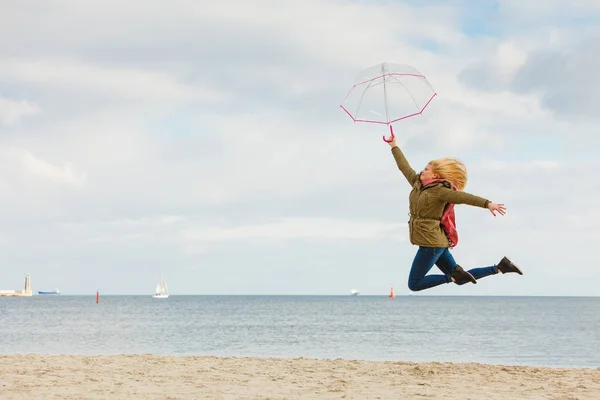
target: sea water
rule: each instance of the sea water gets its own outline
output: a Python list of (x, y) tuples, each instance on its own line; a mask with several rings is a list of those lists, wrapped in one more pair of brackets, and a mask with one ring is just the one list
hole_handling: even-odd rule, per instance
[(101, 296), (97, 305), (94, 296), (60, 296), (56, 297), (0, 298), (0, 354), (132, 354), (197, 355), (292, 358), (296, 357), (367, 360), (476, 362), (495, 364), (564, 367), (600, 367), (600, 298), (566, 297), (514, 297), (400, 296), (393, 299), (381, 296), (174, 296), (167, 299), (154, 299), (149, 296)]

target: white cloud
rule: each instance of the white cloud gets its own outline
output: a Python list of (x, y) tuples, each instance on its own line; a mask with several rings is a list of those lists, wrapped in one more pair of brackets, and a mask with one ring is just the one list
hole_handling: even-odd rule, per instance
[(327, 218), (285, 218), (273, 222), (261, 224), (228, 228), (216, 227), (197, 227), (181, 231), (180, 239), (185, 242), (197, 242), (201, 244), (212, 243), (224, 241), (244, 240), (270, 243), (293, 239), (302, 239), (315, 241), (330, 240), (343, 240), (347, 239), (354, 240), (373, 240), (385, 238), (399, 238), (398, 234), (407, 224), (389, 223), (377, 221), (364, 221), (342, 220)]
[[(497, 57), (490, 57), (473, 66), (466, 67), (459, 75), (460, 81), (472, 91), (482, 91), (506, 94), (515, 99), (530, 99), (536, 100), (537, 107), (532, 104), (522, 110), (529, 112), (534, 111), (540, 114), (540, 110), (547, 110), (558, 116), (572, 116), (596, 118), (600, 98), (597, 94), (600, 88), (596, 80), (591, 78), (594, 74), (593, 66), (600, 58), (600, 49), (598, 35), (568, 47), (541, 47), (525, 53), (514, 45), (509, 48), (500, 46)], [(514, 104), (523, 107), (518, 100)]]
[(16, 100), (5, 98), (0, 95), (0, 125), (10, 126), (19, 122), (23, 117), (40, 113), (39, 107), (34, 103), (24, 100)]
[(20, 151), (20, 159), (27, 171), (33, 175), (46, 179), (50, 181), (62, 184), (67, 184), (77, 186), (84, 184), (87, 180), (87, 176), (85, 172), (79, 171), (68, 162), (61, 165), (55, 165), (35, 156), (27, 151)]
[[(232, 226), (227, 224), (216, 224), (211, 221), (205, 221), (197, 216), (163, 216), (149, 217), (145, 216), (137, 219), (132, 218), (88, 223), (61, 223), (58, 227), (84, 240), (90, 240), (94, 242), (114, 242), (141, 239), (165, 243), (173, 243), (184, 246), (206, 246), (224, 242), (276, 243), (298, 239), (318, 242), (333, 240), (365, 240), (369, 241), (384, 239), (403, 240), (406, 223), (330, 218), (303, 218), (297, 217), (271, 218), (272, 221)], [(97, 237), (94, 232), (103, 234)]]
[(92, 65), (72, 60), (56, 59), (38, 59), (34, 60), (18, 59), (0, 59), (0, 73), (15, 80), (41, 85), (49, 85), (59, 91), (91, 91), (128, 99), (142, 101), (158, 100), (162, 102), (177, 101), (217, 101), (223, 99), (223, 94), (216, 90), (201, 86), (185, 84), (177, 81), (174, 77), (164, 72), (141, 69)]

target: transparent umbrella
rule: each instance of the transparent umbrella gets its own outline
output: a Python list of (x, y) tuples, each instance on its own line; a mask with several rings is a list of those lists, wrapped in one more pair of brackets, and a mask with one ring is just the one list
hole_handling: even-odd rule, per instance
[(394, 135), (392, 123), (421, 114), (437, 94), (425, 76), (410, 65), (382, 63), (363, 70), (358, 76), (353, 87), (349, 91), (340, 107), (351, 117), (354, 122), (363, 122), (389, 125), (391, 136)]

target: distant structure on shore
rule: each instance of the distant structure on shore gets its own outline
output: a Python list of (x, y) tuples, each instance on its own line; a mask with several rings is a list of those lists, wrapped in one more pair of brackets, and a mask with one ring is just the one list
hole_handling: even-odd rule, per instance
[(24, 290), (20, 291), (14, 290), (0, 290), (0, 297), (28, 297), (32, 296), (31, 283), (30, 276), (26, 275), (25, 279), (25, 283)]

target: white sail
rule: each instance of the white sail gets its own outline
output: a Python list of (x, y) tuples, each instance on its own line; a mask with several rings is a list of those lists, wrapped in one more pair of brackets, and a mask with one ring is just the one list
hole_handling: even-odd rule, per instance
[(152, 296), (155, 298), (168, 298), (169, 296), (167, 286), (162, 274), (161, 274), (157, 285), (155, 290), (155, 294)]

